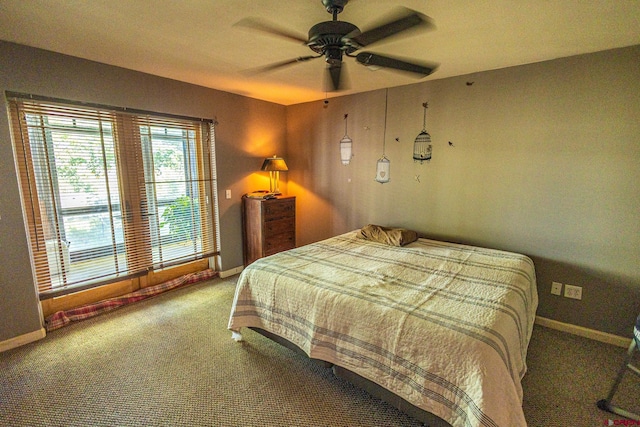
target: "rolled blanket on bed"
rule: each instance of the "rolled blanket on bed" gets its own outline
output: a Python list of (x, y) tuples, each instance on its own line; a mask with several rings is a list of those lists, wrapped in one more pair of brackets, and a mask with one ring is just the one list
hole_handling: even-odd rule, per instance
[(416, 232), (402, 228), (394, 228), (386, 227), (370, 224), (368, 224), (362, 228), (357, 237), (363, 238), (368, 240), (393, 246), (403, 246), (409, 243), (416, 241), (418, 237)]

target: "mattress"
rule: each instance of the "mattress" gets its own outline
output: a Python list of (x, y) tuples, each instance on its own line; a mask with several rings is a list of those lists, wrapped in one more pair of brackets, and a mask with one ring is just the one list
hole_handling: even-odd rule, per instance
[(420, 239), (404, 247), (391, 246), (358, 238), (358, 231), (353, 231), (339, 236), (260, 259), (248, 266), (239, 276), (228, 327), (238, 334), (243, 326), (260, 328), (294, 343), (310, 357), (337, 365), (381, 386), (421, 409), (434, 414), (454, 426), (526, 426), (522, 405), (521, 380), (526, 371), (526, 355), (538, 302), (533, 262), (522, 254), (424, 239)]

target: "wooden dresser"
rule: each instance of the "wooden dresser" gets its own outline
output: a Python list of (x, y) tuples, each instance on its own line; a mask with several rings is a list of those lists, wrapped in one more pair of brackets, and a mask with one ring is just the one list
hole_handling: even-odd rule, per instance
[(250, 198), (243, 195), (242, 205), (244, 265), (247, 266), (257, 259), (286, 250), (295, 248), (295, 196), (280, 196), (272, 199)]

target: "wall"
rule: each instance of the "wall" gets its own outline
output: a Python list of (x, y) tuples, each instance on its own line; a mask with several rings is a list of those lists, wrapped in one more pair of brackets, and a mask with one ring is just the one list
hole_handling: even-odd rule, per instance
[[(264, 158), (276, 153), (285, 154), (286, 108), (283, 106), (80, 59), (0, 41), (0, 90), (20, 92), (79, 101), (196, 117), (217, 118), (216, 140), (221, 236), (221, 269), (226, 270), (242, 265), (242, 238), (240, 212), (240, 196), (248, 191), (268, 187), (268, 175), (258, 172)], [(7, 115), (0, 113), (0, 260), (0, 343), (39, 330), (41, 326), (38, 300), (34, 289), (15, 169)], [(228, 201), (224, 198), (224, 189), (231, 189), (233, 198)]]
[[(640, 46), (389, 89), (385, 152), (391, 161), (391, 183), (375, 183), (375, 162), (381, 155), (385, 130), (385, 90), (331, 99), (326, 110), (321, 101), (287, 107), (5, 42), (0, 42), (0, 89), (103, 104), (200, 117), (215, 117), (219, 122), (216, 133), (223, 270), (242, 265), (242, 250), (239, 195), (269, 185), (267, 176), (257, 171), (267, 155), (284, 155), (291, 170), (283, 175), (282, 192), (297, 195), (298, 246), (372, 223), (411, 227), (430, 237), (521, 252), (533, 257), (537, 269), (541, 316), (620, 335), (627, 335), (640, 308), (640, 272), (636, 266), (640, 255), (640, 193), (636, 187), (640, 179), (639, 78)], [(31, 272), (6, 114), (0, 114), (0, 260), (0, 343), (42, 328)], [(428, 100), (427, 129), (433, 138), (434, 156), (431, 163), (420, 165), (411, 160), (412, 142), (422, 128), (423, 106)], [(344, 113), (349, 113), (349, 134), (354, 141), (355, 156), (349, 167), (339, 164), (338, 141), (344, 136)], [(549, 295), (551, 280), (583, 286), (582, 302)], [(232, 189), (232, 200), (224, 199), (224, 189)]]
[[(631, 47), (389, 89), (385, 136), (385, 90), (330, 99), (327, 109), (321, 101), (287, 107), (288, 173), (289, 192), (298, 196), (298, 244), (308, 243), (372, 223), (409, 227), (429, 237), (520, 252), (529, 255), (536, 264), (540, 303), (538, 312), (540, 316), (619, 335), (630, 336), (635, 318), (640, 311), (640, 218), (640, 137), (640, 46)], [(424, 101), (428, 101), (427, 128), (433, 140), (433, 160), (422, 165), (412, 161), (413, 141), (422, 129)], [(349, 166), (340, 165), (338, 142), (344, 134), (343, 114), (348, 113), (348, 133), (354, 142), (354, 158)], [(549, 294), (552, 280), (584, 287), (582, 302)], [(382, 154), (384, 139), (391, 164), (391, 183), (381, 184), (374, 181), (376, 161)]]

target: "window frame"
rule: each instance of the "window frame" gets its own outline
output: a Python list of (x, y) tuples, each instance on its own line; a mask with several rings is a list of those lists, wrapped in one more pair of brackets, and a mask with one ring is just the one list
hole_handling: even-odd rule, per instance
[[(215, 120), (190, 117), (86, 103), (12, 92), (6, 92), (16, 164), (20, 185), (24, 216), (31, 252), (33, 273), (40, 300), (46, 299), (137, 277), (170, 267), (208, 258), (210, 266), (220, 253), (215, 144)], [(65, 241), (64, 219), (70, 210), (80, 213), (101, 210), (111, 211), (115, 206), (120, 208), (126, 253), (135, 255), (137, 263), (144, 256), (150, 255), (143, 269), (128, 267), (126, 273), (116, 272), (109, 278), (77, 284), (70, 284), (54, 287), (51, 278), (51, 268), (47, 259), (47, 240), (44, 229), (45, 218), (36, 183), (37, 175), (33, 160), (37, 145), (28, 140), (28, 131), (23, 108), (24, 104), (75, 108), (93, 111), (113, 119), (113, 134), (115, 149), (119, 199), (115, 205), (108, 201), (103, 205), (86, 205), (82, 207), (65, 208), (53, 197), (54, 204), (56, 247), (61, 264), (65, 263), (62, 245)], [(197, 170), (198, 200), (204, 201), (198, 205), (198, 212), (200, 232), (202, 249), (180, 259), (155, 262), (152, 253), (149, 217), (156, 214), (156, 227), (159, 227), (158, 210), (147, 212), (146, 188), (148, 177), (140, 163), (145, 155), (140, 129), (144, 122), (148, 126), (167, 124), (187, 132), (194, 130), (194, 151), (188, 151), (189, 157), (195, 155), (197, 163), (189, 168)], [(45, 152), (53, 140), (44, 135), (46, 127), (42, 126), (42, 148)], [(55, 188), (59, 185), (56, 171), (48, 170), (52, 177), (48, 185)], [(35, 158), (47, 162), (46, 168), (51, 168), (51, 154)], [(111, 246), (107, 245), (105, 251), (119, 250), (116, 240)], [(191, 125), (181, 128), (178, 124), (183, 122)], [(47, 116), (46, 112), (39, 115), (40, 120)], [(157, 200), (159, 206), (167, 200)], [(162, 237), (158, 231), (159, 240), (162, 245)], [(151, 162), (154, 152), (151, 147)]]

